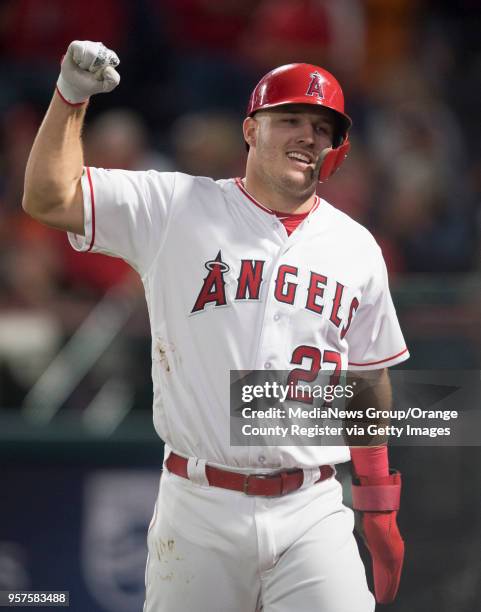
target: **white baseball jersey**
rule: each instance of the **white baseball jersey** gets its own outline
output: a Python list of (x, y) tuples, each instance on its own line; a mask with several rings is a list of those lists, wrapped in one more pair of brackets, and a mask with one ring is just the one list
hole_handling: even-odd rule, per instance
[(213, 464), (264, 471), (270, 468), (310, 467), (350, 460), (348, 447), (308, 446), (230, 447), (230, 370), (295, 370), (298, 384), (320, 369), (374, 369), (395, 365), (409, 357), (390, 295), (386, 269), (379, 246), (365, 228), (318, 197), (312, 211), (290, 236), (275, 215), (247, 193), (239, 179), (215, 180), (178, 173), (140, 172), (87, 168), (82, 178), (86, 236), (68, 235), (72, 246), (79, 251), (99, 252), (123, 258), (139, 273), (144, 284), (152, 335), (152, 374), (154, 390), (154, 422), (156, 430), (167, 446), (182, 455), (201, 458)]

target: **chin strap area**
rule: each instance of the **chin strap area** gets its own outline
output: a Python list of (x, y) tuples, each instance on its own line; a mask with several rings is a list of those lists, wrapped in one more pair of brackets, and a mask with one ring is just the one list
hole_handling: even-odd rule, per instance
[(319, 174), (319, 181), (324, 182), (333, 174), (334, 174), (344, 161), (350, 149), (350, 143), (348, 139), (338, 147), (333, 149), (332, 147), (327, 148), (322, 152), (323, 160), (320, 167)]

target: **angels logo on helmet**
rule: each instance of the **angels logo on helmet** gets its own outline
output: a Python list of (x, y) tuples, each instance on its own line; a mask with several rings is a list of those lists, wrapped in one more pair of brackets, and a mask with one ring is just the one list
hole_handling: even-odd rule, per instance
[(320, 100), (324, 99), (324, 95), (322, 87), (322, 82), (320, 72), (316, 71), (310, 74), (311, 80), (308, 87), (305, 95), (310, 96), (317, 96)]

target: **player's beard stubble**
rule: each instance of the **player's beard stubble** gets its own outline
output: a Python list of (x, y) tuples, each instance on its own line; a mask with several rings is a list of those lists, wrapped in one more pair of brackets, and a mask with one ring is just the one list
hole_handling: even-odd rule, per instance
[[(304, 170), (291, 167), (291, 162), (287, 156), (288, 148), (268, 145), (259, 133), (256, 145), (256, 173), (260, 181), (271, 191), (285, 198), (289, 198), (294, 206), (302, 204), (315, 193), (322, 159), (318, 159), (314, 167), (307, 166)], [(290, 150), (300, 148), (293, 145)]]

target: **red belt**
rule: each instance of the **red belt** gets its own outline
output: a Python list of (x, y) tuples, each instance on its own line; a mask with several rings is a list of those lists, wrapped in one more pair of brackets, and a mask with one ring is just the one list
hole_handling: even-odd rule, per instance
[[(209, 485), (226, 489), (243, 492), (248, 495), (261, 496), (282, 496), (298, 489), (303, 485), (304, 474), (302, 469), (297, 469), (293, 471), (284, 471), (271, 474), (244, 474), (225, 470), (206, 465), (205, 472)], [(187, 479), (189, 478), (187, 470), (188, 459), (171, 452), (165, 463), (168, 471), (176, 475)], [(320, 477), (314, 484), (321, 482), (331, 477), (334, 473), (334, 469), (328, 465), (324, 465), (320, 468)]]

